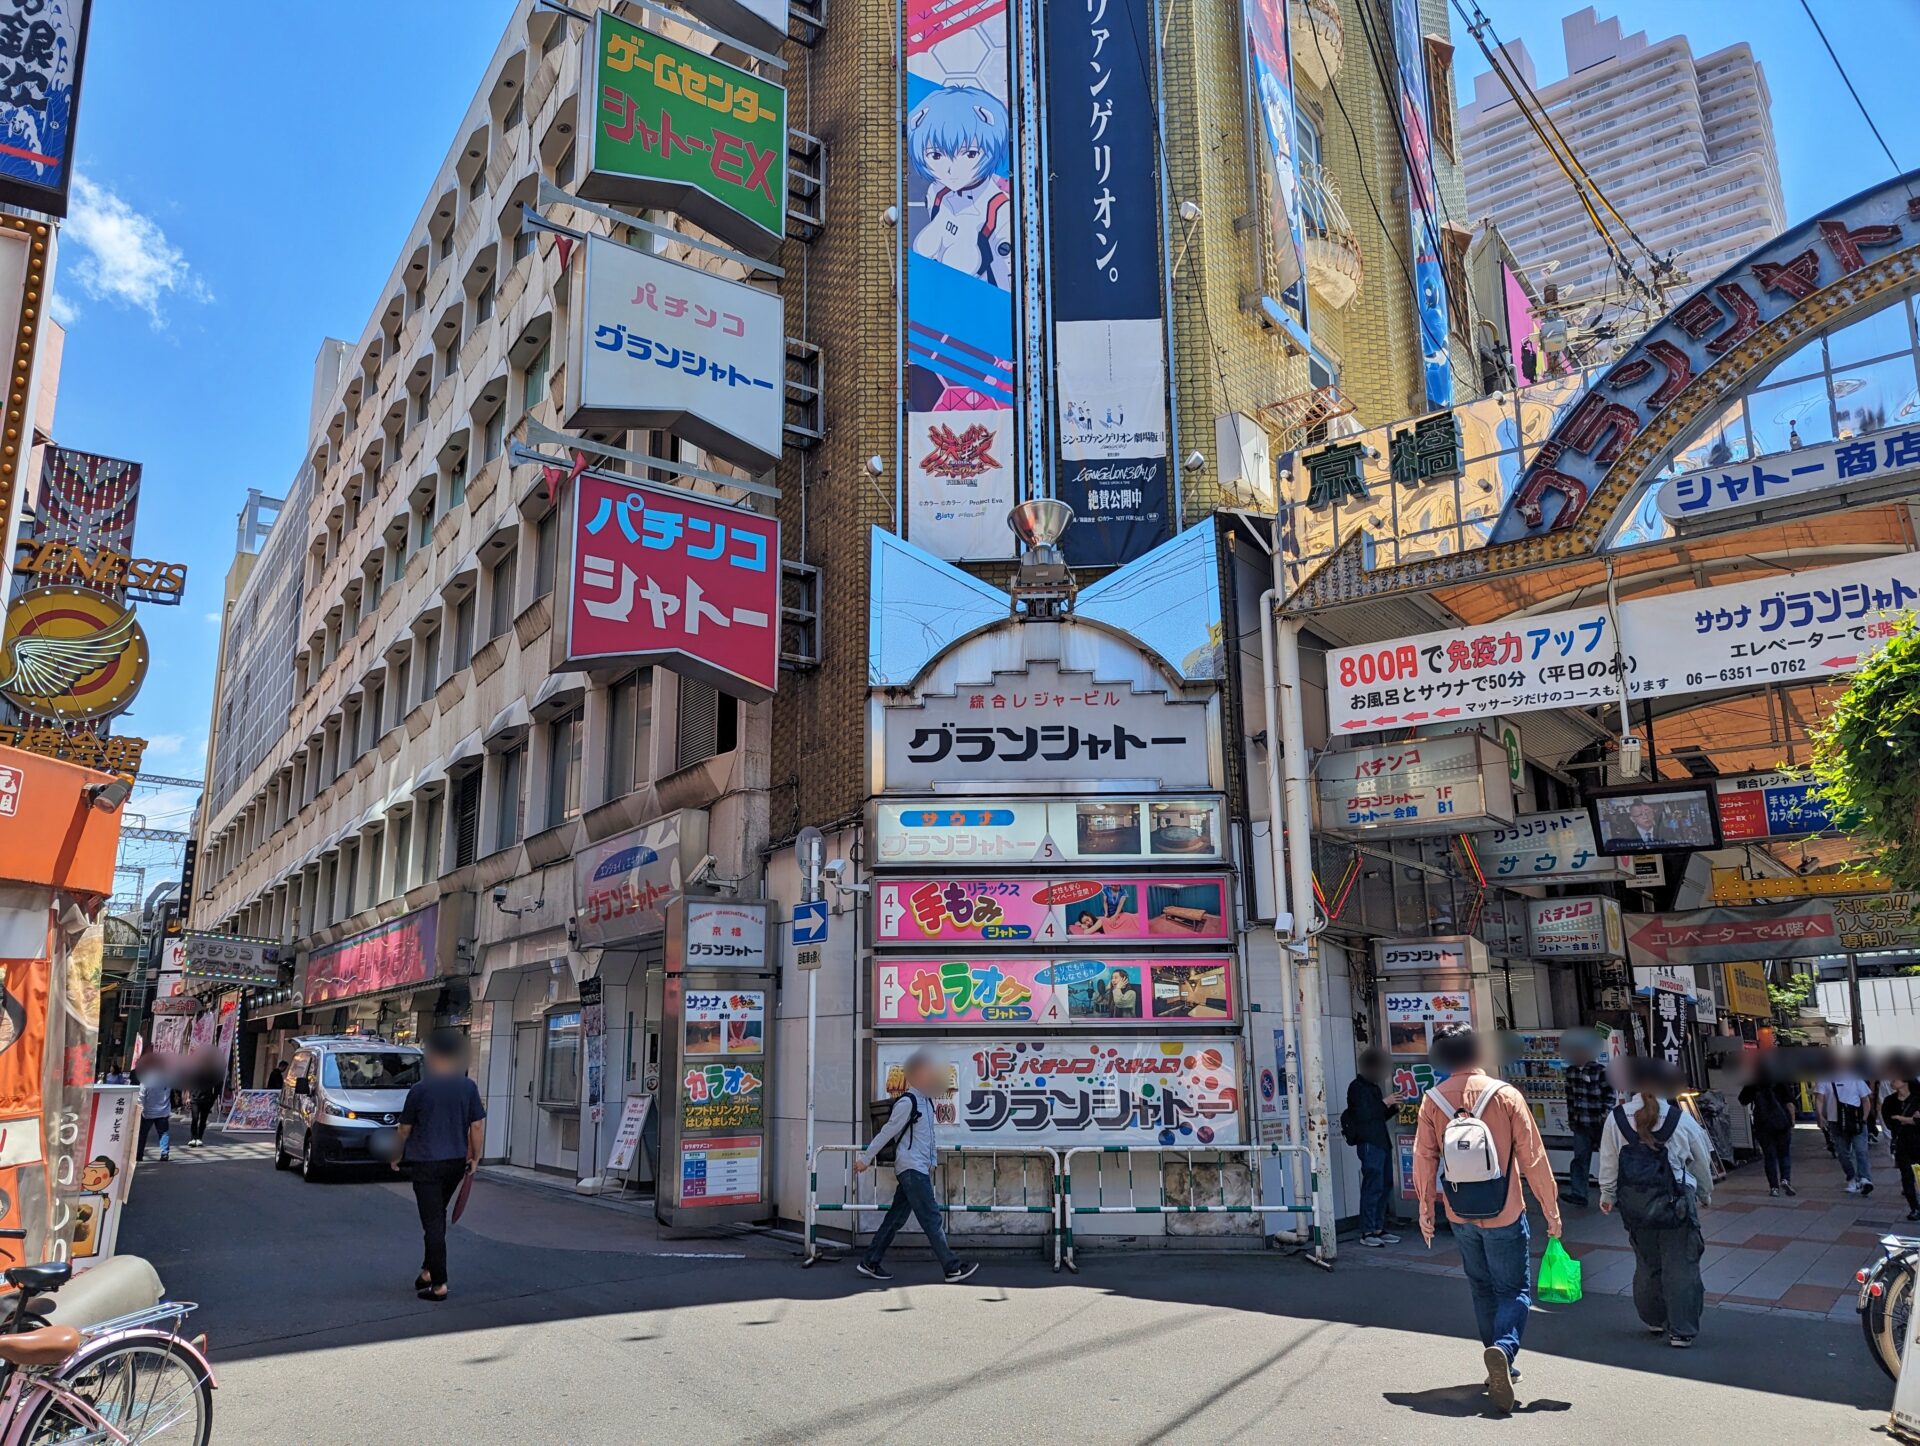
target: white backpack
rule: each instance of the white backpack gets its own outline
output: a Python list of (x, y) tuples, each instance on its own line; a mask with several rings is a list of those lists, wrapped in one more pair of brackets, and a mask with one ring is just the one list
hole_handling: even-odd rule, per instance
[(1435, 1088), (1426, 1095), (1448, 1118), (1442, 1132), (1438, 1179), (1453, 1215), (1465, 1220), (1488, 1219), (1505, 1209), (1509, 1195), (1509, 1168), (1501, 1159), (1491, 1128), (1481, 1116), (1490, 1102), (1507, 1085), (1501, 1081), (1492, 1081), (1471, 1110), (1453, 1107)]

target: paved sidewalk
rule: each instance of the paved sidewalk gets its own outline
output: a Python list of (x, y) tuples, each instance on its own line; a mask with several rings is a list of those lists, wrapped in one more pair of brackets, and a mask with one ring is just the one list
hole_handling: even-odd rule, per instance
[[(1855, 1317), (1855, 1271), (1877, 1253), (1879, 1237), (1888, 1233), (1920, 1233), (1920, 1224), (1905, 1221), (1907, 1208), (1883, 1137), (1873, 1151), (1874, 1194), (1863, 1198), (1845, 1193), (1839, 1164), (1827, 1151), (1817, 1128), (1802, 1126), (1793, 1145), (1795, 1197), (1770, 1197), (1760, 1161), (1738, 1166), (1715, 1187), (1713, 1206), (1701, 1213), (1706, 1246), (1701, 1266), (1709, 1304), (1851, 1320)], [(1635, 1262), (1619, 1218), (1599, 1212), (1597, 1187), (1590, 1190), (1593, 1206), (1564, 1210), (1565, 1245), (1582, 1263), (1585, 1293), (1629, 1296)], [(1410, 1201), (1395, 1204), (1408, 1217), (1394, 1224), (1402, 1243), (1378, 1251), (1361, 1248), (1357, 1237), (1341, 1240), (1341, 1259), (1372, 1258), (1422, 1272), (1457, 1273), (1458, 1251), (1443, 1228), (1430, 1251), (1421, 1242)], [(1535, 1214), (1536, 1257), (1545, 1229)]]

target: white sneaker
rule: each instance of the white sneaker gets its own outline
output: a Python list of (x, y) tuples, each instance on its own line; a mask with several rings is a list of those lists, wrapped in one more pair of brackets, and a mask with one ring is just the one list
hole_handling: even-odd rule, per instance
[(1401, 1243), (1401, 1237), (1394, 1233), (1382, 1231), (1375, 1238), (1384, 1245), (1391, 1245)]
[(1383, 1248), (1386, 1242), (1379, 1234), (1366, 1234), (1361, 1239), (1361, 1244), (1368, 1248)]
[(1859, 1188), (1858, 1182), (1849, 1180), (1846, 1184), (1844, 1188), (1845, 1193), (1852, 1194), (1859, 1194)]

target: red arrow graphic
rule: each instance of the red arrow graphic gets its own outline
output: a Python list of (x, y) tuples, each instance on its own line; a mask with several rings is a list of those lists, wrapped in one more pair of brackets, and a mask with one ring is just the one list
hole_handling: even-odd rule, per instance
[(1420, 712), (1412, 712), (1404, 715), (1405, 721), (1412, 722), (1422, 721), (1432, 716), (1427, 712), (1424, 711)]
[(1448, 707), (1434, 710), (1434, 717), (1448, 717), (1460, 714), (1463, 710), (1456, 707)]
[(1828, 668), (1835, 668), (1854, 664), (1858, 662), (1858, 655), (1850, 655), (1850, 656), (1830, 658), (1822, 661), (1821, 666)]
[(1341, 725), (1343, 729), (1352, 730), (1364, 729), (1369, 726), (1364, 719), (1353, 719), (1345, 722)]
[(1384, 726), (1389, 725), (1397, 721), (1398, 715), (1383, 715), (1373, 718), (1372, 723), (1376, 726)]

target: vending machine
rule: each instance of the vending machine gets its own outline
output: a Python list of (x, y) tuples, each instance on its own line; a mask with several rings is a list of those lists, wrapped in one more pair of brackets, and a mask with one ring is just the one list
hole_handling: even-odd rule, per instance
[(1380, 1014), (1378, 1037), (1391, 1058), (1390, 1089), (1403, 1097), (1394, 1131), (1395, 1156), (1400, 1198), (1414, 1199), (1413, 1142), (1421, 1096), (1445, 1076), (1435, 1071), (1429, 1056), (1434, 1034), (1445, 1025), (1464, 1023), (1483, 1033), (1491, 1030), (1495, 1017), (1491, 989), (1489, 956), (1484, 942), (1469, 936), (1446, 936), (1417, 939), (1374, 940), (1376, 993)]

